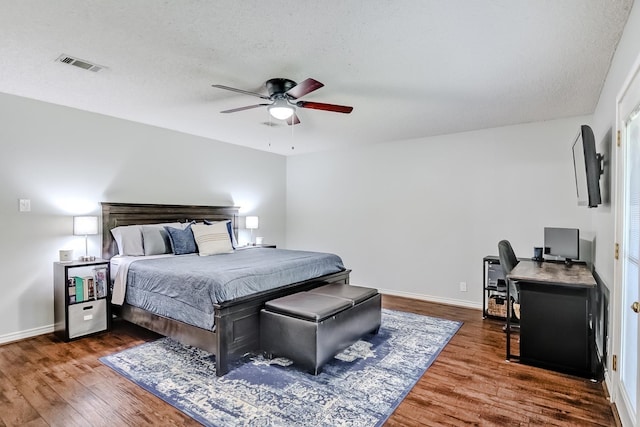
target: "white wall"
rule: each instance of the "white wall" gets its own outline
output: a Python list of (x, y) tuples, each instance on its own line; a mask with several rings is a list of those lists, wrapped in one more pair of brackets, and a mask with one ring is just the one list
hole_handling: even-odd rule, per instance
[[(496, 254), (499, 239), (509, 239), (519, 257), (531, 257), (534, 247), (543, 245), (543, 226), (578, 227), (587, 238), (593, 236), (587, 209), (577, 206), (571, 151), (571, 145), (581, 123), (589, 123), (590, 116), (505, 127), (408, 141), (401, 141), (357, 149), (289, 157), (287, 163), (287, 247), (330, 251), (341, 255), (347, 267), (353, 269), (352, 281), (390, 292), (476, 307), (480, 307), (482, 299), (482, 257)], [(468, 292), (459, 292), (459, 282), (467, 282)]]
[[(613, 59), (596, 108), (593, 117), (593, 128), (598, 150), (605, 155), (605, 173), (601, 180), (601, 186), (607, 200), (600, 208), (590, 211), (592, 226), (597, 234), (595, 267), (601, 279), (610, 291), (609, 299), (608, 340), (607, 345), (608, 355), (619, 354), (619, 338), (614, 330), (620, 328), (620, 310), (619, 303), (621, 290), (614, 285), (615, 262), (613, 257), (615, 241), (615, 197), (616, 193), (615, 178), (617, 172), (616, 157), (616, 132), (618, 128), (616, 121), (617, 100), (635, 66), (640, 60), (640, 46), (637, 42), (640, 38), (640, 6), (637, 1), (633, 6), (622, 36)], [(606, 369), (605, 378), (615, 403), (619, 403), (621, 399), (615, 373)], [(630, 422), (623, 405), (617, 407), (623, 422)], [(608, 359), (605, 366), (610, 366)]]
[[(113, 118), (0, 93), (0, 137), (2, 152), (0, 156), (0, 258), (3, 262), (0, 287), (0, 342), (51, 331), (53, 320), (53, 262), (58, 259), (58, 250), (66, 247), (74, 249), (76, 257), (84, 253), (84, 239), (72, 235), (72, 214), (99, 214), (101, 201), (122, 202), (221, 205), (234, 205), (242, 208), (241, 214), (252, 213), (260, 216), (260, 231), (266, 241), (282, 245), (285, 237), (286, 159), (281, 156)], [(18, 211), (18, 198), (31, 199), (32, 211), (24, 214)], [(99, 236), (90, 237), (90, 254), (99, 255), (101, 246)]]
[(615, 204), (615, 181), (616, 167), (615, 163), (616, 149), (616, 117), (617, 99), (634, 64), (640, 55), (640, 44), (636, 41), (640, 40), (640, 5), (636, 2), (632, 8), (625, 29), (614, 56), (593, 117), (593, 128), (599, 152), (604, 153), (606, 162), (605, 173), (601, 180), (601, 185), (604, 192), (610, 196), (607, 203), (591, 212), (593, 227), (597, 232), (596, 248), (596, 268), (600, 276), (607, 286), (611, 289), (613, 285), (614, 269), (615, 217), (613, 208)]

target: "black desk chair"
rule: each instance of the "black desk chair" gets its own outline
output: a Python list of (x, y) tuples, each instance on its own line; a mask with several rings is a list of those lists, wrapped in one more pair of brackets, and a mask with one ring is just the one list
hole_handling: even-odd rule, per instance
[(505, 279), (508, 289), (507, 296), (508, 294), (507, 303), (507, 320), (510, 320), (512, 315), (512, 306), (517, 318), (520, 318), (519, 290), (516, 282), (513, 281), (507, 278), (507, 276), (519, 262), (515, 254), (509, 241), (507, 240), (501, 240), (498, 244), (498, 252), (501, 266), (505, 275)]

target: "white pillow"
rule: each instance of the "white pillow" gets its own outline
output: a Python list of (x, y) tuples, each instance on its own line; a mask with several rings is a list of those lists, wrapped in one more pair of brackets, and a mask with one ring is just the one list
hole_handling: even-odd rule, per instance
[(210, 225), (215, 224), (219, 222), (223, 222), (227, 224), (227, 229), (230, 235), (231, 240), (232, 248), (235, 249), (239, 246), (234, 232), (231, 220), (217, 221), (210, 221), (205, 219), (203, 224)]
[(231, 242), (227, 227), (226, 222), (219, 222), (211, 225), (201, 224), (193, 224), (191, 227), (198, 249), (200, 257), (202, 256), (233, 252), (233, 248)]
[(139, 256), (145, 255), (144, 254), (142, 234), (140, 225), (133, 225), (129, 226), (120, 226), (110, 230), (117, 244), (120, 255)]

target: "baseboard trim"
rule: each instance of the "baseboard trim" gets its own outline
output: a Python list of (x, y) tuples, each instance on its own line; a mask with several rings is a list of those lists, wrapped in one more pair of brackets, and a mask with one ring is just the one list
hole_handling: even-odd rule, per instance
[(54, 325), (45, 326), (26, 330), (3, 335), (0, 336), (0, 345), (36, 336), (50, 333), (54, 332)]
[(387, 289), (382, 289), (378, 288), (379, 293), (384, 294), (415, 299), (431, 302), (462, 307), (474, 309), (482, 310), (482, 304), (469, 301), (438, 297), (427, 295), (400, 291)]

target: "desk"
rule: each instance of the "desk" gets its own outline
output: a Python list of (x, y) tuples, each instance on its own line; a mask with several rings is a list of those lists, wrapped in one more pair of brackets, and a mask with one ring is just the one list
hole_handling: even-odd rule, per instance
[(595, 378), (597, 374), (594, 334), (592, 320), (592, 301), (597, 285), (593, 275), (586, 265), (576, 263), (571, 265), (555, 262), (538, 262), (523, 260), (518, 263), (507, 277), (511, 280), (517, 281), (520, 291), (520, 355), (511, 354), (511, 333), (510, 316), (507, 316), (507, 359), (516, 358), (525, 363), (591, 378)]

